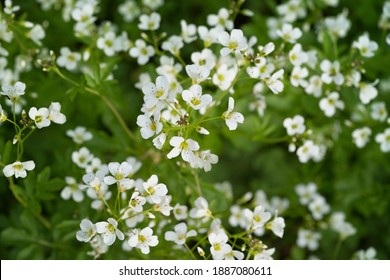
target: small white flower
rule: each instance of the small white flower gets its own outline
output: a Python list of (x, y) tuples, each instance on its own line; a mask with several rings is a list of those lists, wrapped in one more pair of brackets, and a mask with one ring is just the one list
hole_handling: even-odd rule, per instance
[(229, 219), (229, 224), (234, 227), (238, 226), (244, 229), (247, 227), (248, 221), (245, 216), (244, 210), (239, 206), (238, 205), (234, 205), (230, 207), (231, 216), (230, 214)]
[(212, 78), (213, 83), (217, 86), (222, 90), (224, 91), (228, 90), (231, 86), (237, 74), (237, 71), (235, 67), (229, 69), (227, 64), (221, 64), (217, 69)]
[(31, 40), (39, 46), (43, 45), (42, 44), (41, 41), (45, 36), (45, 32), (43, 28), (40, 24), (35, 24), (31, 30), (28, 30), (30, 31), (26, 33), (26, 37), (30, 38)]
[(330, 211), (330, 207), (327, 203), (325, 199), (325, 198), (318, 194), (316, 194), (311, 202), (309, 203), (308, 207), (311, 212), (314, 219), (317, 220), (321, 220), (325, 214), (329, 213)]
[(161, 134), (154, 138), (153, 140), (153, 144), (157, 149), (161, 150), (166, 141), (167, 134), (165, 133), (161, 133)]
[(243, 260), (245, 255), (241, 252), (237, 250), (233, 250), (231, 246), (229, 244), (230, 250), (229, 252), (225, 253), (224, 258), (226, 260), (235, 260), (235, 259), (239, 260)]
[(239, 51), (243, 51), (247, 49), (248, 47), (247, 40), (242, 31), (243, 30), (237, 29), (233, 29), (230, 34), (225, 31), (222, 32), (218, 37), (218, 41), (224, 46), (221, 50), (220, 52), (222, 56), (226, 56), (230, 54), (232, 52)]
[(227, 126), (228, 126), (229, 130), (233, 130), (237, 129), (238, 123), (243, 123), (244, 121), (244, 117), (241, 113), (237, 112), (233, 112), (234, 106), (234, 99), (231, 97), (229, 97), (228, 106), (228, 110), (223, 113), (222, 116), (222, 117), (225, 121)]
[(139, 16), (141, 12), (139, 6), (138, 8), (137, 3), (131, 0), (127, 0), (127, 1), (123, 3), (118, 6), (118, 12), (122, 15), (125, 22), (130, 22), (134, 20), (135, 18)]
[(276, 216), (278, 215), (276, 214), (274, 219), (265, 226), (272, 231), (275, 235), (281, 238), (282, 238), (284, 233), (285, 223), (284, 218)]
[(286, 118), (283, 123), (283, 125), (286, 129), (287, 130), (287, 134), (291, 136), (295, 135), (299, 135), (304, 133), (306, 128), (304, 122), (305, 121), (303, 117), (301, 115), (297, 115), (292, 118)]
[(333, 92), (328, 95), (328, 96), (321, 99), (319, 103), (319, 106), (320, 108), (324, 113), (327, 117), (331, 117), (336, 113), (336, 109), (344, 109), (344, 103), (339, 97), (339, 93), (335, 92)]
[(182, 97), (184, 101), (186, 101), (189, 106), (196, 110), (206, 107), (211, 104), (212, 100), (212, 96), (209, 94), (202, 94), (202, 88), (199, 84), (194, 84), (188, 89), (190, 90), (184, 90), (182, 93)]
[(337, 61), (332, 62), (328, 60), (323, 60), (320, 65), (320, 67), (323, 72), (321, 76), (322, 81), (327, 84), (333, 83), (337, 85), (342, 85), (344, 81), (344, 77), (340, 72), (340, 63), (341, 62)]
[(155, 53), (154, 47), (147, 45), (145, 41), (141, 39), (137, 39), (135, 42), (135, 46), (130, 49), (129, 53), (131, 57), (136, 58), (137, 58), (137, 63), (140, 65), (145, 65), (149, 60)]
[(61, 194), (60, 194), (63, 199), (66, 200), (70, 199), (71, 196), (73, 200), (77, 202), (81, 202), (84, 198), (84, 195), (82, 191), (82, 187), (83, 185), (77, 183), (77, 181), (72, 177), (68, 176), (64, 178), (67, 185), (65, 187), (61, 192)]
[(291, 24), (288, 23), (284, 23), (281, 29), (277, 29), (276, 32), (277, 35), (285, 41), (291, 43), (295, 43), (302, 35), (302, 31), (297, 27), (294, 28)]
[(300, 162), (303, 163), (307, 163), (310, 159), (314, 159), (318, 158), (321, 153), (320, 147), (317, 145), (311, 140), (306, 140), (303, 144), (303, 145), (298, 148), (296, 152)]
[(272, 75), (271, 77), (267, 78), (264, 80), (266, 84), (269, 88), (274, 94), (278, 94), (278, 93), (283, 91), (284, 87), (284, 84), (278, 79), (281, 79), (283, 77), (284, 71), (285, 70), (281, 69), (279, 70), (273, 74)]
[(371, 116), (374, 120), (381, 121), (385, 121), (388, 115), (388, 113), (386, 108), (386, 104), (383, 102), (376, 102), (371, 105)]
[(67, 136), (72, 138), (73, 141), (77, 144), (81, 144), (92, 139), (93, 137), (92, 133), (91, 133), (85, 129), (87, 128), (81, 126), (77, 126), (74, 130), (67, 130), (66, 133)]
[(174, 227), (174, 231), (167, 231), (165, 234), (165, 240), (170, 241), (172, 241), (179, 245), (183, 245), (186, 243), (186, 239), (190, 237), (193, 237), (197, 235), (197, 232), (194, 230), (187, 231), (187, 226), (184, 222), (178, 224)]
[(353, 42), (352, 47), (358, 49), (360, 53), (363, 57), (373, 57), (376, 50), (377, 52), (378, 48), (378, 44), (374, 41), (370, 41), (369, 36), (367, 33), (362, 35), (358, 38), (358, 40)]
[(367, 104), (377, 97), (378, 93), (378, 91), (375, 87), (375, 86), (377, 83), (377, 81), (371, 84), (363, 83), (361, 83), (359, 85), (360, 90), (359, 94), (359, 97), (361, 101), (363, 104)]
[(50, 106), (49, 107), (49, 114), (48, 119), (53, 122), (59, 124), (64, 124), (66, 121), (66, 116), (59, 111), (61, 111), (61, 107), (60, 103), (56, 102), (52, 102)]
[(308, 86), (308, 82), (305, 79), (308, 77), (309, 73), (306, 67), (295, 66), (292, 71), (290, 78), (291, 85), (295, 87), (299, 87), (300, 86), (304, 88)]
[(187, 75), (192, 79), (192, 83), (194, 84), (198, 84), (205, 80), (209, 77), (210, 71), (210, 69), (206, 66), (201, 66), (194, 64), (190, 64), (192, 65), (187, 65), (185, 68)]
[(199, 144), (195, 141), (191, 139), (186, 139), (186, 141), (183, 137), (179, 136), (173, 136), (170, 141), (170, 145), (174, 147), (168, 154), (167, 157), (170, 159), (174, 158), (181, 154), (182, 159), (187, 162), (192, 163), (195, 161), (195, 157), (194, 152), (195, 151), (199, 150)]
[(216, 15), (212, 14), (208, 15), (207, 19), (207, 23), (211, 26), (215, 26), (219, 27), (223, 29), (231, 30), (233, 28), (234, 24), (229, 18), (230, 16), (229, 11), (225, 8), (221, 8), (218, 12), (218, 14)]
[(168, 40), (163, 42), (161, 46), (162, 49), (169, 52), (175, 56), (179, 55), (180, 54), (180, 50), (184, 45), (182, 38), (178, 36), (174, 35), (172, 36), (170, 36)]
[(143, 254), (149, 254), (150, 250), (149, 246), (150, 247), (155, 247), (159, 243), (156, 235), (153, 235), (153, 231), (150, 227), (146, 227), (140, 231), (136, 230), (136, 232), (133, 236), (132, 235), (128, 241), (129, 246), (139, 248)]
[(18, 81), (18, 82), (15, 83), (14, 86), (8, 85), (3, 85), (2, 88), (1, 95), (4, 95), (8, 97), (11, 102), (15, 103), (18, 98), (19, 100), (19, 97), (25, 94), (26, 84)]
[(97, 47), (102, 50), (103, 50), (106, 55), (108, 56), (112, 56), (114, 55), (116, 51), (115, 47), (116, 47), (115, 43), (116, 37), (115, 33), (111, 31), (110, 31), (106, 33), (105, 33), (103, 37), (99, 37), (97, 41)]
[(223, 231), (218, 232), (220, 233), (215, 233), (213, 232), (208, 235), (208, 239), (211, 245), (211, 246), (210, 250), (213, 257), (213, 259), (223, 259), (225, 254), (227, 254), (231, 251), (231, 247), (228, 243), (227, 245), (228, 237)]
[(28, 113), (28, 114), (30, 118), (34, 121), (36, 126), (40, 129), (44, 127), (48, 127), (49, 126), (51, 122), (49, 119), (49, 110), (46, 108), (42, 108), (38, 109), (35, 107), (31, 107)]
[(117, 184), (115, 183), (123, 184), (123, 183), (127, 184), (131, 184), (131, 180), (127, 178), (132, 170), (132, 166), (127, 162), (121, 162), (123, 163), (116, 162), (112, 162), (108, 164), (108, 168), (111, 174), (112, 175), (106, 176), (104, 178), (104, 182), (108, 185)]
[(159, 76), (156, 78), (156, 82), (155, 84), (150, 82), (144, 85), (142, 88), (143, 93), (145, 94), (144, 99), (145, 105), (147, 108), (151, 108), (157, 105), (158, 102), (161, 101), (165, 100), (168, 96), (169, 90), (169, 84), (168, 79), (164, 76)]
[(74, 163), (81, 168), (86, 168), (89, 163), (91, 162), (94, 157), (87, 148), (83, 147), (78, 151), (74, 151), (72, 154), (72, 159), (73, 163)]
[(380, 148), (382, 152), (390, 152), (390, 128), (386, 128), (383, 133), (376, 134), (375, 141), (380, 144)]
[(362, 148), (368, 143), (369, 139), (370, 136), (372, 132), (370, 128), (368, 127), (362, 127), (364, 128), (355, 129), (352, 133), (352, 135), (353, 141), (358, 148)]
[(254, 256), (254, 260), (273, 260), (272, 254), (273, 255), (275, 251), (275, 248), (271, 248), (269, 249), (264, 249), (260, 252), (262, 253), (257, 254)]
[(129, 206), (133, 209), (134, 212), (139, 213), (143, 211), (143, 206), (146, 202), (146, 198), (145, 198), (142, 196), (140, 196), (140, 193), (136, 191), (132, 194), (132, 195), (129, 202)]
[(76, 52), (72, 52), (68, 47), (62, 47), (60, 50), (60, 55), (57, 59), (57, 64), (61, 67), (65, 67), (67, 70), (72, 71), (76, 69), (77, 65), (77, 63), (81, 60), (81, 56), (80, 54)]
[(207, 218), (211, 217), (212, 214), (209, 208), (209, 207), (208, 203), (206, 199), (202, 197), (199, 197), (195, 200), (194, 205), (195, 207), (190, 210), (190, 217), (196, 219), (203, 218)]
[(152, 175), (147, 181), (143, 183), (143, 189), (145, 192), (146, 197), (150, 203), (154, 203), (156, 204), (161, 202), (162, 198), (166, 196), (168, 192), (166, 185), (162, 183), (158, 183), (158, 178), (156, 175)]
[(78, 241), (85, 242), (89, 242), (96, 234), (96, 226), (88, 219), (83, 219), (80, 224), (80, 228), (81, 230), (76, 233), (76, 237)]
[(151, 137), (156, 134), (156, 135), (160, 133), (163, 127), (163, 124), (159, 121), (159, 117), (160, 118), (158, 114), (154, 114), (154, 116), (153, 117), (149, 117), (146, 115), (139, 115), (137, 118), (137, 125), (141, 127), (141, 130), (140, 130), (142, 138), (147, 139)]
[(307, 248), (312, 251), (316, 250), (319, 246), (319, 241), (321, 238), (321, 234), (310, 230), (300, 229), (299, 229), (298, 233), (297, 246), (301, 248)]
[(356, 258), (359, 260), (376, 260), (376, 249), (372, 247), (370, 247), (366, 250), (360, 250), (356, 252)]
[(148, 15), (146, 15), (144, 14), (139, 17), (140, 23), (138, 24), (138, 28), (141, 30), (156, 30), (158, 29), (160, 25), (161, 17), (158, 13), (154, 12), (152, 14)]
[(4, 176), (8, 177), (15, 176), (15, 178), (24, 178), (27, 176), (27, 172), (25, 171), (30, 171), (34, 169), (35, 168), (35, 164), (32, 160), (23, 162), (17, 161), (11, 164), (6, 165), (3, 169), (2, 171), (3, 171)]
[(305, 92), (314, 96), (315, 97), (320, 97), (322, 94), (322, 87), (323, 83), (322, 78), (316, 75), (312, 75), (314, 76), (311, 76), (307, 85), (305, 89)]
[(248, 209), (246, 209), (244, 210), (244, 214), (247, 220), (250, 221), (251, 224), (253, 229), (256, 229), (264, 227), (265, 224), (269, 221), (271, 217), (271, 213), (265, 211), (264, 207), (262, 206), (257, 206), (254, 210), (253, 212)]
[(174, 217), (178, 220), (183, 220), (187, 219), (188, 215), (187, 213), (188, 209), (186, 205), (183, 205), (177, 204), (173, 207), (173, 211)]
[(184, 42), (186, 43), (190, 43), (195, 40), (196, 40), (196, 32), (197, 34), (196, 26), (193, 24), (186, 24), (188, 23), (184, 20), (182, 20), (180, 21), (181, 29), (181, 37), (182, 37)]
[(314, 183), (309, 183), (305, 185), (303, 184), (298, 184), (295, 188), (295, 190), (299, 197), (299, 201), (302, 205), (306, 205), (311, 201), (312, 201), (315, 196), (317, 193), (317, 185)]
[(106, 245), (111, 246), (115, 241), (117, 236), (119, 240), (124, 240), (124, 234), (118, 229), (117, 228), (118, 224), (117, 221), (112, 218), (108, 218), (108, 222), (100, 222), (96, 223), (96, 229), (97, 233), (102, 234), (103, 234), (103, 240)]
[(308, 62), (309, 58), (307, 54), (307, 53), (302, 50), (302, 45), (298, 43), (299, 44), (295, 44), (294, 46), (290, 51), (288, 55), (289, 57), (290, 62), (295, 66), (300, 66), (303, 64)]
[(217, 155), (211, 153), (210, 150), (205, 150), (207, 151), (201, 151), (200, 156), (200, 160), (201, 158), (203, 168), (205, 172), (209, 172), (211, 169), (211, 164), (217, 164), (219, 159)]
[(216, 64), (216, 58), (212, 51), (210, 49), (206, 48), (201, 51), (203, 52), (193, 52), (191, 55), (191, 61), (196, 65), (200, 66), (204, 66), (208, 68), (209, 70), (213, 69)]

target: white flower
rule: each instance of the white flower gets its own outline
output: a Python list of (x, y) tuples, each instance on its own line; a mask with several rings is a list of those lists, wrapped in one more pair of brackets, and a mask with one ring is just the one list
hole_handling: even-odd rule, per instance
[(28, 114), (31, 119), (34, 120), (36, 126), (40, 129), (44, 127), (48, 127), (49, 126), (51, 122), (49, 119), (49, 110), (46, 108), (42, 108), (38, 109), (35, 107), (31, 107), (28, 113)]
[(161, 17), (158, 13), (154, 12), (152, 14), (148, 15), (146, 15), (144, 14), (139, 17), (140, 23), (138, 24), (138, 28), (141, 30), (156, 30), (158, 29), (160, 25)]
[(293, 48), (290, 51), (288, 55), (289, 57), (290, 62), (295, 66), (300, 66), (304, 63), (307, 63), (309, 59), (307, 53), (302, 50), (302, 45), (298, 43), (299, 44), (295, 44)]
[(360, 250), (356, 252), (356, 258), (359, 260), (376, 260), (376, 249), (372, 247), (370, 247), (366, 250)]
[(295, 66), (292, 71), (290, 78), (290, 83), (291, 81), (292, 86), (297, 87), (301, 86), (301, 87), (305, 88), (306, 86), (307, 88), (308, 82), (304, 79), (308, 77), (309, 73), (306, 67)]
[(154, 138), (153, 140), (153, 144), (156, 148), (160, 150), (165, 143), (166, 141), (167, 134), (165, 133), (161, 133), (161, 134)]
[(331, 117), (336, 113), (336, 109), (344, 109), (344, 103), (343, 101), (339, 99), (339, 93), (335, 92), (333, 92), (328, 95), (328, 96), (321, 99), (319, 103), (319, 106), (320, 108), (324, 113), (327, 117)]
[(217, 69), (213, 76), (212, 80), (214, 84), (224, 91), (228, 90), (231, 86), (236, 76), (237, 72), (236, 68), (234, 67), (229, 69), (227, 64), (221, 64)]
[(377, 81), (372, 84), (362, 83), (359, 84), (360, 91), (359, 93), (359, 97), (361, 101), (363, 104), (367, 104), (377, 97), (378, 93), (378, 91), (375, 87), (374, 85), (377, 84)]
[(362, 127), (364, 128), (355, 129), (352, 133), (352, 135), (353, 141), (358, 148), (363, 148), (367, 143), (372, 132), (370, 128), (368, 127)]
[(300, 162), (302, 163), (306, 163), (307, 162), (311, 159), (315, 159), (316, 158), (320, 155), (321, 151), (319, 146), (315, 144), (314, 143), (312, 140), (306, 140), (303, 144), (303, 145), (298, 148), (296, 152)]
[(340, 72), (340, 63), (341, 62), (337, 61), (332, 62), (326, 59), (321, 62), (320, 67), (323, 72), (321, 76), (322, 81), (327, 84), (333, 83), (337, 85), (342, 85), (344, 81), (344, 77)]
[(92, 133), (91, 133), (85, 129), (87, 128), (81, 126), (77, 126), (74, 130), (67, 130), (66, 133), (67, 136), (72, 138), (73, 141), (77, 144), (82, 144), (83, 142), (91, 140), (93, 137)]
[(352, 47), (358, 49), (363, 57), (373, 57), (376, 50), (377, 52), (378, 48), (378, 44), (374, 41), (370, 41), (369, 36), (367, 33), (362, 35), (358, 38), (358, 40), (353, 42)]
[(162, 198), (166, 196), (168, 192), (166, 185), (162, 183), (158, 183), (158, 178), (156, 175), (152, 175), (147, 181), (143, 183), (143, 189), (144, 189), (147, 196), (146, 198), (147, 198), (150, 203), (154, 203), (156, 204), (161, 202)]
[(135, 191), (132, 195), (129, 202), (129, 206), (133, 209), (134, 212), (139, 213), (143, 211), (143, 207), (142, 207), (146, 202), (146, 198), (145, 198), (142, 196), (139, 195), (141, 194), (137, 191)]
[(161, 46), (162, 49), (166, 51), (168, 51), (172, 54), (176, 56), (177, 55), (179, 55), (180, 51), (180, 50), (184, 45), (184, 44), (181, 37), (174, 35), (172, 36), (170, 36), (168, 40), (163, 42)]
[(173, 136), (170, 141), (170, 145), (174, 147), (168, 154), (167, 157), (170, 159), (174, 158), (181, 154), (182, 159), (187, 162), (192, 163), (195, 161), (195, 157), (194, 152), (195, 151), (199, 150), (199, 144), (195, 141), (191, 139), (186, 139), (186, 141), (183, 137), (179, 136)]
[(114, 32), (110, 31), (106, 33), (105, 33), (103, 37), (99, 37), (97, 41), (97, 47), (102, 50), (103, 50), (106, 55), (108, 56), (112, 56), (115, 54), (116, 50), (115, 48), (116, 48), (115, 44), (116, 36)]
[(282, 16), (284, 21), (289, 22), (293, 22), (297, 20), (298, 18), (302, 18), (306, 17), (307, 12), (306, 11), (306, 5), (305, 5), (299, 0), (291, 0), (279, 5), (276, 8), (278, 15)]
[(317, 185), (314, 183), (309, 183), (306, 185), (302, 184), (298, 184), (295, 188), (295, 190), (299, 197), (299, 201), (302, 205), (306, 205), (311, 201), (312, 201), (315, 196), (317, 193)]
[(276, 214), (274, 219), (266, 225), (267, 229), (269, 229), (277, 236), (281, 238), (282, 238), (284, 233), (285, 223), (284, 218), (276, 216), (278, 215)]
[(71, 71), (76, 69), (77, 65), (77, 63), (81, 60), (81, 56), (80, 54), (76, 52), (72, 52), (68, 47), (62, 47), (60, 50), (60, 55), (57, 59), (57, 63), (60, 67), (64, 67), (68, 70)]
[(257, 254), (254, 256), (254, 260), (273, 260), (272, 255), (274, 254), (275, 250), (275, 248), (272, 248), (268, 249), (265, 250), (264, 248), (261, 252), (262, 253)]
[(387, 109), (386, 108), (386, 104), (383, 102), (376, 102), (371, 105), (371, 116), (374, 120), (381, 121), (385, 121), (388, 115)]
[(182, 37), (184, 42), (186, 43), (190, 43), (195, 40), (196, 40), (196, 32), (197, 34), (196, 26), (193, 24), (186, 24), (188, 23), (184, 20), (182, 20), (180, 21), (181, 29), (181, 37)]
[(203, 26), (199, 26), (198, 28), (198, 32), (199, 36), (203, 41), (206, 48), (213, 44), (218, 42), (218, 36), (223, 29), (219, 28), (221, 27), (211, 28), (210, 31), (207, 27)]
[(188, 209), (186, 205), (183, 205), (177, 204), (173, 207), (173, 211), (174, 217), (178, 220), (183, 220), (187, 219), (188, 215), (187, 213)]
[(72, 154), (72, 159), (73, 163), (74, 163), (81, 168), (86, 168), (89, 163), (91, 162), (94, 157), (87, 148), (83, 147), (78, 151), (74, 151)]
[(356, 229), (349, 223), (345, 221), (345, 214), (342, 212), (333, 212), (329, 220), (330, 225), (333, 230), (340, 234), (340, 238), (344, 239), (355, 234), (356, 233)]
[(1, 95), (4, 95), (8, 97), (11, 102), (15, 103), (17, 99), (21, 96), (25, 94), (26, 84), (18, 81), (18, 82), (15, 83), (14, 86), (8, 85), (3, 85), (2, 88)]
[(33, 170), (35, 168), (35, 164), (32, 160), (23, 162), (17, 161), (11, 164), (6, 165), (3, 169), (2, 171), (3, 171), (4, 176), (8, 177), (15, 176), (15, 178), (24, 178), (28, 175), (27, 174), (26, 170), (29, 171)]
[(212, 51), (210, 49), (206, 48), (201, 51), (203, 52), (193, 52), (191, 55), (191, 61), (196, 65), (200, 66), (204, 66), (208, 68), (209, 70), (213, 69), (216, 63), (216, 58)]
[(227, 245), (228, 237), (223, 231), (218, 232), (220, 233), (215, 233), (213, 232), (208, 235), (208, 239), (211, 245), (211, 246), (210, 250), (213, 257), (213, 259), (223, 259), (225, 254), (227, 254), (231, 251), (231, 247), (228, 243)]
[(190, 90), (184, 90), (182, 93), (182, 97), (184, 101), (186, 101), (189, 106), (196, 110), (206, 107), (212, 102), (212, 96), (209, 94), (203, 94), (202, 96), (202, 88), (199, 84), (194, 84), (188, 89)]
[(204, 218), (204, 217), (207, 218), (211, 217), (212, 214), (209, 208), (208, 203), (206, 199), (202, 197), (198, 197), (195, 201), (194, 204), (195, 208), (192, 208), (190, 211), (190, 217), (195, 219)]
[(135, 46), (130, 49), (129, 53), (131, 57), (136, 58), (137, 58), (137, 63), (140, 65), (145, 65), (149, 60), (155, 53), (154, 47), (147, 45), (145, 41), (141, 39), (137, 39), (135, 42)]
[(307, 248), (312, 251), (316, 250), (319, 246), (319, 241), (321, 238), (321, 234), (310, 230), (300, 229), (299, 229), (298, 233), (297, 246), (301, 248)]
[(217, 155), (211, 153), (210, 150), (205, 150), (207, 151), (201, 151), (200, 156), (200, 160), (201, 158), (203, 169), (206, 171), (204, 172), (209, 172), (211, 169), (211, 164), (217, 164), (219, 159)]
[(187, 231), (187, 225), (183, 222), (178, 224), (174, 227), (174, 231), (167, 231), (165, 234), (165, 240), (170, 241), (172, 241), (179, 245), (184, 245), (186, 241), (186, 238), (193, 237), (197, 235), (197, 232), (194, 230)]
[(269, 221), (271, 217), (271, 213), (265, 211), (265, 208), (262, 206), (257, 206), (254, 210), (253, 212), (248, 209), (245, 209), (244, 214), (247, 220), (250, 221), (251, 224), (253, 229), (261, 228)]
[(30, 38), (33, 42), (40, 46), (42, 45), (41, 41), (45, 36), (45, 32), (43, 28), (40, 24), (35, 24), (32, 29), (28, 32), (26, 33), (26, 37)]
[(172, 198), (171, 196), (162, 196), (160, 202), (155, 204), (153, 207), (153, 210), (157, 212), (159, 212), (163, 215), (168, 217), (169, 215), (170, 217), (170, 213), (173, 209), (170, 205)]
[(56, 102), (52, 102), (50, 106), (49, 107), (49, 114), (48, 119), (53, 122), (59, 124), (64, 124), (66, 121), (66, 116), (59, 111), (61, 111), (61, 107), (60, 103)]
[(147, 108), (151, 108), (155, 106), (159, 101), (163, 101), (164, 100), (168, 97), (169, 89), (169, 84), (168, 79), (164, 76), (159, 76), (156, 78), (156, 82), (155, 84), (150, 82), (144, 85), (142, 88), (143, 93), (145, 94), (144, 99), (145, 105)]
[(284, 23), (281, 29), (277, 29), (276, 32), (277, 35), (285, 41), (290, 43), (294, 43), (302, 36), (302, 32), (299, 28), (295, 27), (295, 28), (290, 24), (288, 23)]
[(132, 170), (132, 166), (127, 162), (121, 162), (123, 163), (116, 162), (112, 162), (108, 164), (108, 168), (111, 174), (112, 175), (106, 176), (104, 178), (104, 182), (108, 185), (116, 184), (117, 183), (121, 184), (132, 185), (132, 184), (131, 180), (127, 178)]
[(229, 130), (234, 130), (237, 128), (238, 124), (239, 123), (243, 123), (244, 121), (244, 117), (241, 113), (237, 112), (233, 112), (234, 106), (234, 99), (231, 97), (229, 97), (228, 106), (228, 110), (226, 111), (222, 114), (222, 118), (225, 119), (226, 125), (228, 126)]
[(83, 219), (80, 224), (80, 228), (81, 230), (76, 232), (76, 238), (78, 241), (85, 242), (89, 242), (96, 234), (96, 226), (88, 219)]
[(130, 22), (134, 20), (139, 14), (140, 16), (140, 9), (137, 5), (137, 3), (131, 0), (127, 0), (127, 1), (123, 3), (118, 6), (118, 12), (122, 15), (125, 22)]
[(69, 198), (72, 197), (74, 201), (79, 202), (80, 202), (84, 199), (84, 195), (81, 189), (82, 187), (82, 185), (77, 183), (77, 181), (72, 177), (68, 176), (64, 178), (67, 185), (65, 187), (61, 192), (60, 196), (65, 200), (71, 199)]
[(219, 42), (224, 46), (221, 50), (220, 52), (222, 56), (226, 56), (230, 54), (232, 52), (239, 51), (243, 51), (247, 49), (248, 47), (247, 40), (242, 31), (243, 30), (237, 29), (233, 29), (230, 34), (225, 31), (219, 34), (218, 39)]
[(210, 14), (207, 18), (207, 23), (211, 26), (215, 26), (219, 27), (223, 29), (231, 30), (232, 29), (234, 25), (232, 21), (229, 19), (230, 15), (228, 10), (226, 8), (222, 8), (218, 11), (218, 15)]
[(230, 250), (231, 251), (225, 252), (224, 259), (227, 260), (235, 260), (235, 259), (239, 260), (243, 260), (245, 255), (241, 252), (237, 250), (233, 250), (231, 246), (229, 244)]
[(230, 207), (231, 216), (230, 214), (229, 219), (229, 224), (234, 227), (238, 226), (244, 229), (247, 227), (247, 221), (248, 221), (245, 216), (244, 210), (239, 206), (238, 205), (234, 205)]
[(390, 128), (386, 128), (383, 133), (376, 134), (375, 141), (380, 144), (380, 148), (382, 152), (390, 152)]
[(118, 224), (117, 221), (112, 218), (108, 218), (108, 222), (100, 222), (96, 223), (96, 229), (97, 233), (102, 234), (103, 234), (103, 240), (106, 245), (111, 246), (115, 241), (117, 236), (119, 240), (124, 240), (124, 234), (118, 229), (117, 228)]
[(164, 0), (142, 0), (142, 4), (147, 7), (153, 10), (156, 10), (157, 9), (164, 4)]
[(149, 117), (146, 115), (139, 115), (137, 118), (137, 125), (141, 127), (141, 130), (140, 130), (142, 138), (147, 139), (151, 137), (156, 134), (160, 133), (163, 127), (163, 124), (159, 121), (160, 115), (155, 113), (153, 117)]
[(306, 128), (304, 122), (305, 121), (303, 117), (300, 115), (296, 115), (292, 118), (287, 118), (283, 121), (283, 125), (286, 129), (287, 130), (287, 134), (291, 136), (295, 135), (299, 135), (304, 133)]
[(333, 37), (334, 40), (337, 40), (337, 38), (342, 38), (346, 36), (348, 31), (349, 30), (351, 26), (351, 22), (347, 19), (348, 12), (349, 11), (345, 10), (344, 11), (335, 17), (329, 17), (325, 18), (324, 23), (324, 25), (329, 34)]
[(205, 80), (209, 77), (210, 71), (210, 69), (206, 66), (201, 66), (194, 64), (190, 64), (192, 65), (187, 65), (185, 68), (186, 72), (191, 79), (193, 84), (198, 84)]
[(307, 85), (305, 89), (305, 91), (307, 94), (311, 94), (315, 97), (320, 97), (322, 94), (322, 87), (323, 83), (322, 78), (316, 75), (312, 75), (314, 76), (311, 76)]
[(325, 214), (329, 213), (330, 211), (330, 207), (327, 203), (325, 199), (325, 198), (318, 194), (316, 194), (310, 203), (309, 202), (308, 208), (311, 212), (314, 219), (317, 220), (321, 220)]
[(274, 94), (278, 94), (279, 92), (283, 91), (284, 87), (283, 83), (278, 79), (281, 79), (283, 77), (284, 71), (285, 70), (281, 69), (279, 70), (273, 74), (272, 75), (271, 77), (267, 78), (264, 80), (266, 84), (269, 88)]
[(156, 235), (153, 235), (153, 231), (150, 227), (146, 227), (140, 231), (136, 230), (136, 232), (133, 236), (132, 235), (128, 241), (129, 246), (139, 248), (143, 254), (149, 254), (150, 250), (149, 246), (150, 247), (156, 247), (158, 243), (158, 239)]

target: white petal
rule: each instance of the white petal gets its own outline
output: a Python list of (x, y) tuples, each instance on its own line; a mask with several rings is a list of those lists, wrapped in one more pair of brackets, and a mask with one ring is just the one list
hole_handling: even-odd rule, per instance
[(8, 165), (3, 168), (3, 172), (6, 177), (10, 177), (14, 175), (14, 167), (13, 169), (12, 164)]
[(103, 221), (104, 222), (100, 222), (96, 223), (96, 231), (99, 233), (103, 233), (107, 231), (107, 229), (108, 223)]
[(33, 170), (35, 167), (35, 163), (32, 161), (25, 161), (27, 162), (23, 162), (22, 164), (25, 169), (29, 171)]

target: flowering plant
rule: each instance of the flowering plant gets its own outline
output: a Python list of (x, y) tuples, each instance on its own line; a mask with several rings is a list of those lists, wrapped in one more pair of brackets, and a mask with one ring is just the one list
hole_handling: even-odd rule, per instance
[(5, 0), (1, 7), (0, 20), (0, 144), (1, 250), (4, 258), (27, 259), (257, 259), (357, 259), (389, 258), (389, 253), (384, 249), (390, 242), (388, 235), (379, 233), (387, 230), (390, 205), (388, 153), (390, 149), (389, 106), (389, 54), (390, 2), (377, 3), (342, 0), (289, 0), (280, 2), (244, 0), (216, 1), (126, 0), (120, 1), (90, 0), (39, 0), (17, 1)]

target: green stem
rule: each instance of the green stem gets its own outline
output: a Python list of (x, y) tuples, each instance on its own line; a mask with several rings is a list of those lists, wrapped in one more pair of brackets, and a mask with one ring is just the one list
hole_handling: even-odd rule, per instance
[(191, 250), (185, 242), (184, 244), (185, 248), (187, 249), (191, 256), (194, 260), (197, 260), (197, 258), (196, 258)]
[(342, 242), (343, 244), (343, 239), (341, 238), (340, 237), (335, 247), (332, 255), (332, 259), (335, 260), (336, 260), (341, 248)]

